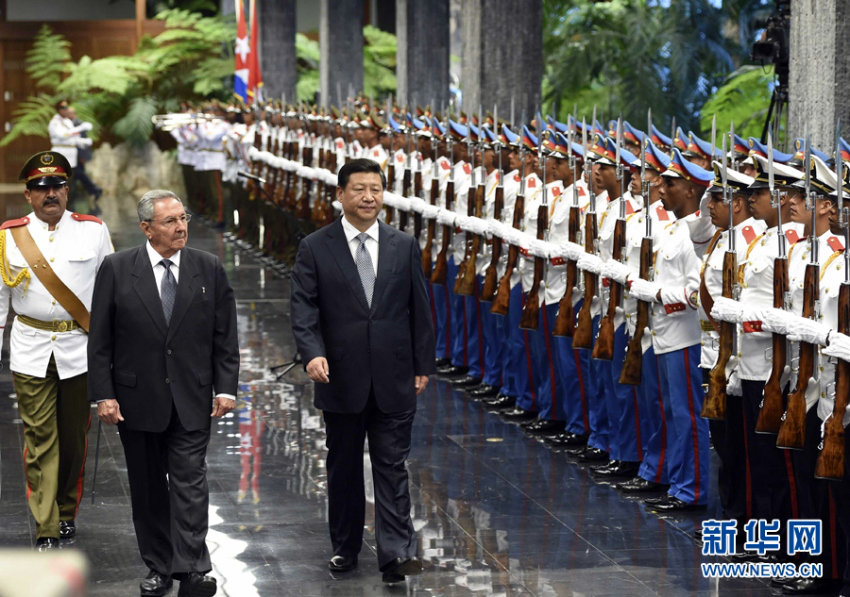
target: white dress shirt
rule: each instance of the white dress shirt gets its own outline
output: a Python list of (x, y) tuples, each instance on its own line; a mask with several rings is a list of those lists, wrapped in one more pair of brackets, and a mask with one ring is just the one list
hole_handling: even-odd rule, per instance
[[(379, 226), (376, 220), (365, 232), (369, 237), (366, 241), (366, 248), (368, 252), (377, 276)], [(356, 265), (356, 255), (360, 242), (356, 237), (362, 232), (356, 228), (343, 216), (341, 221), (348, 245), (351, 252), (352, 258)]]

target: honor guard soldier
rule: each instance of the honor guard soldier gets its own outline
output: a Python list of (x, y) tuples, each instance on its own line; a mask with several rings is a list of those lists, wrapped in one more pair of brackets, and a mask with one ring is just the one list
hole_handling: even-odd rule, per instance
[(69, 540), (75, 537), (75, 518), (82, 494), (87, 443), (86, 438), (91, 416), (86, 383), (87, 361), (86, 355), (89, 312), (96, 271), (105, 256), (113, 252), (109, 234), (105, 225), (93, 216), (72, 213), (66, 209), (71, 166), (66, 158), (57, 152), (47, 151), (31, 156), (18, 177), (26, 183), (24, 196), (34, 211), (29, 216), (5, 222), (0, 228), (0, 271), (3, 283), (0, 287), (0, 320), (5, 323), (10, 305), (16, 314), (10, 336), (10, 363), (21, 418), (24, 424), (24, 464), (27, 481), (27, 500), (36, 524), (36, 547), (40, 551), (58, 548), (60, 538)]

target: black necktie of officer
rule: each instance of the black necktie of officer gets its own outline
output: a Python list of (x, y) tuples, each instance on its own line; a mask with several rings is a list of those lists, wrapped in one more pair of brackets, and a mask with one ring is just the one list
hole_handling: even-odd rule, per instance
[(169, 324), (176, 296), (177, 284), (176, 280), (170, 269), (172, 262), (168, 259), (163, 259), (160, 263), (165, 270), (161, 283), (160, 292), (164, 317), (167, 325)]

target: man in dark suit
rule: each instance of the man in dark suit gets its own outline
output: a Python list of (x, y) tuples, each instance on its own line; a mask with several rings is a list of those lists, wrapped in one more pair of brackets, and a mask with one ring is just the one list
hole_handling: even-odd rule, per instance
[(137, 207), (140, 225), (148, 240), (144, 245), (116, 253), (103, 262), (95, 282), (88, 350), (90, 399), (97, 402), (98, 415), (105, 424), (117, 424), (127, 463), (135, 530), (141, 555), (150, 572), (140, 585), (142, 596), (162, 596), (170, 590), (173, 578), (180, 580), (179, 597), (204, 597), (216, 594), (216, 580), (205, 574), (212, 569), (205, 539), (208, 526), (208, 493), (205, 458), (210, 436), (211, 417), (221, 417), (235, 407), (239, 362), (234, 295), (221, 264), (214, 255), (186, 247), (188, 216), (180, 200), (170, 191), (155, 190), (144, 194)]
[(428, 295), (418, 246), (414, 238), (378, 221), (386, 181), (379, 164), (367, 159), (354, 159), (339, 170), (337, 196), (343, 208), (344, 217), (301, 240), (292, 276), (291, 315), (293, 333), (301, 356), (315, 385), (315, 406), (323, 411), (326, 431), (330, 534), (334, 554), (328, 565), (332, 573), (354, 569), (362, 543), (365, 512), (363, 465), (364, 439), (367, 435), (375, 490), (375, 530), (379, 567), (386, 583), (404, 582), (404, 577), (421, 571), (410, 513), (409, 485), (405, 462), (409, 452), (417, 395), (423, 391), (434, 368), (434, 339)]

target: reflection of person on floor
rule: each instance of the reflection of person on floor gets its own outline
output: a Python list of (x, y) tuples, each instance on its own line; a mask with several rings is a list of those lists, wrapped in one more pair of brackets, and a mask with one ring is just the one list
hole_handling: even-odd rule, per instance
[(259, 484), (262, 462), (262, 437), (265, 430), (265, 421), (260, 413), (252, 403), (251, 395), (246, 395), (237, 410), (239, 422), (241, 471), (238, 495), (238, 503), (243, 502), (248, 490), (249, 484), (253, 495), (253, 503), (259, 503)]
[[(52, 146), (51, 150), (63, 155), (67, 159), (75, 177), (79, 176), (81, 169), (86, 180), (91, 184), (80, 165), (80, 150), (86, 150), (90, 153), (92, 140), (84, 134), (93, 128), (92, 123), (86, 122), (74, 123), (75, 114), (67, 100), (61, 100), (56, 105), (57, 112), (49, 122), (48, 131)], [(100, 196), (100, 189), (93, 185), (89, 187), (83, 182), (86, 190), (96, 198)], [(72, 190), (69, 188), (72, 205), (74, 198)]]
[(102, 189), (93, 182), (88, 175), (84, 165), (92, 159), (91, 141), (87, 136), (87, 132), (91, 126), (91, 123), (84, 122), (77, 117), (74, 106), (68, 106), (68, 115), (75, 127), (79, 128), (85, 124), (88, 128), (81, 128), (80, 139), (83, 143), (78, 149), (78, 162), (76, 166), (73, 170), (75, 180), (81, 184), (89, 196), (89, 213), (98, 216), (101, 212), (97, 202), (102, 194)]

